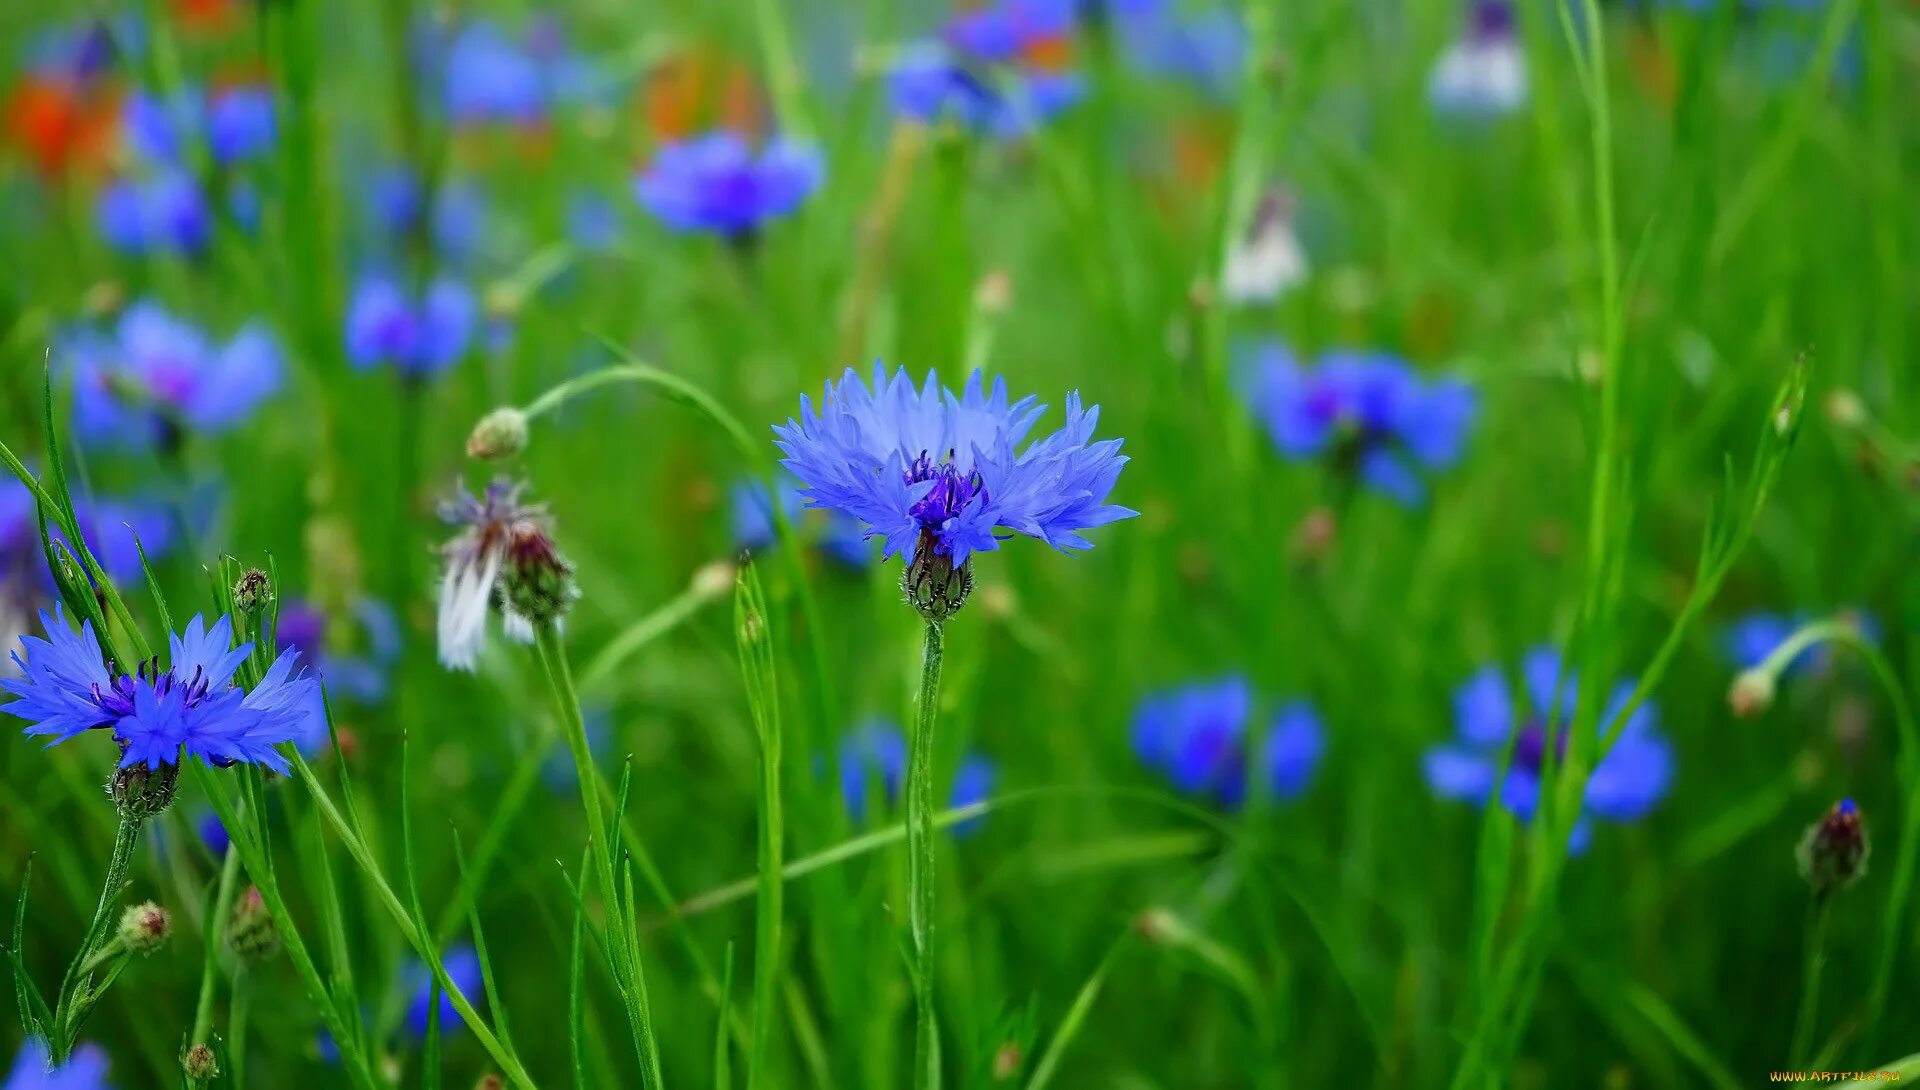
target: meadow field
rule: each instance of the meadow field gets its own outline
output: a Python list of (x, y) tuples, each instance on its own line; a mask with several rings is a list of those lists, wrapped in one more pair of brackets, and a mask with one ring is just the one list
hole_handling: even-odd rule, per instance
[(741, 0), (153, 0), (8, 3), (0, 18), (0, 547), (0, 833), (0, 1088), (562, 1087), (1691, 1089), (1920, 1079), (1920, 737), (1910, 695), (1920, 680), (1920, 277), (1920, 7), (1897, 0)]

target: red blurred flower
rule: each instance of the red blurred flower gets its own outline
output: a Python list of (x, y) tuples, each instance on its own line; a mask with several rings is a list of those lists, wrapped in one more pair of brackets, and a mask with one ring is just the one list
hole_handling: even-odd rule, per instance
[(44, 176), (62, 176), (74, 170), (94, 172), (104, 167), (119, 121), (119, 97), (112, 92), (62, 80), (30, 75), (22, 78), (7, 95), (4, 106), (4, 129), (7, 141), (28, 153)]

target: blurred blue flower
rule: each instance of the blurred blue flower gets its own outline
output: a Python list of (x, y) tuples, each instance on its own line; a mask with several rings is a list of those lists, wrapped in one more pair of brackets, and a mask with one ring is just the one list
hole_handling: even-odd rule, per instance
[(242, 84), (223, 88), (212, 93), (207, 102), (206, 115), (207, 140), (216, 162), (225, 165), (262, 155), (272, 150), (275, 132), (275, 108), (271, 89), (267, 86)]
[(499, 24), (487, 19), (470, 19), (456, 30), (447, 45), (441, 73), (442, 102), (455, 124), (495, 123), (529, 125), (543, 120), (549, 103), (548, 78), (541, 61), (519, 43), (513, 40)]
[(410, 378), (432, 377), (448, 368), (467, 352), (477, 318), (477, 304), (467, 286), (449, 277), (436, 278), (428, 287), (423, 298), (416, 301), (396, 279), (378, 272), (363, 277), (355, 288), (347, 316), (346, 343), (349, 360), (361, 371), (382, 365), (391, 365)]
[(26, 70), (38, 77), (77, 87), (93, 83), (109, 72), (117, 55), (116, 37), (136, 47), (138, 43), (124, 37), (138, 29), (130, 24), (138, 21), (124, 18), (111, 21), (121, 24), (113, 27), (109, 20), (97, 17), (85, 17), (37, 30), (27, 43), (24, 57)]
[(75, 425), (84, 440), (104, 445), (145, 447), (183, 430), (204, 434), (216, 434), (242, 424), (258, 406), (280, 390), (284, 368), (278, 341), (263, 322), (249, 323), (223, 346), (214, 344), (203, 331), (152, 302), (140, 301), (125, 309), (111, 334), (89, 327), (69, 337), (63, 347), (73, 379)]
[[(487, 207), (484, 194), (474, 183), (458, 179), (441, 182), (434, 191), (430, 235), (436, 254), (455, 263), (466, 260), (477, 251), (485, 227)], [(398, 167), (376, 172), (365, 190), (382, 243), (405, 237), (418, 229), (426, 200), (425, 187), (414, 173)]]
[(1189, 14), (1176, 13), (1163, 4), (1137, 5), (1114, 13), (1115, 28), (1131, 63), (1150, 74), (1190, 82), (1215, 100), (1228, 101), (1238, 92), (1247, 53), (1246, 30), (1237, 12), (1229, 7), (1216, 7)]
[(229, 835), (216, 812), (209, 810), (202, 813), (195, 822), (196, 832), (202, 843), (213, 857), (218, 859), (224, 856), (230, 843)]
[[(1197, 683), (1150, 695), (1141, 701), (1133, 721), (1133, 747), (1144, 765), (1166, 777), (1181, 793), (1215, 800), (1228, 807), (1238, 807), (1246, 800), (1249, 759), (1247, 732), (1254, 719), (1255, 698), (1249, 680), (1236, 673), (1213, 682)], [(1297, 797), (1307, 786), (1324, 750), (1324, 730), (1312, 706), (1295, 700), (1280, 707), (1262, 739), (1254, 763), (1272, 797), (1282, 800)]]
[(1078, 72), (1068, 67), (1075, 24), (1073, 0), (1000, 0), (950, 17), (937, 40), (914, 41), (902, 49), (887, 75), (888, 96), (897, 115), (929, 126), (949, 119), (981, 133), (1003, 138), (1018, 137), (1070, 107), (1084, 95), (1084, 84)]
[(298, 599), (283, 600), (278, 609), (274, 637), (278, 649), (308, 648), (308, 662), (332, 699), (344, 698), (363, 704), (376, 704), (386, 698), (388, 675), (399, 653), (401, 636), (398, 621), (390, 606), (373, 598), (362, 598), (357, 602), (338, 631), (347, 637), (333, 642), (328, 639), (331, 624), (327, 615), (318, 607)]
[(24, 1043), (4, 1084), (0, 1084), (0, 1090), (111, 1090), (107, 1078), (109, 1059), (102, 1046), (91, 1043), (83, 1043), (75, 1047), (65, 1063), (57, 1069), (50, 1069), (51, 1052), (44, 1040), (30, 1036)]
[[(1485, 667), (1460, 686), (1453, 697), (1458, 740), (1427, 750), (1423, 771), (1434, 792), (1445, 798), (1484, 803), (1493, 795), (1501, 750), (1512, 740), (1511, 760), (1498, 802), (1523, 822), (1531, 819), (1537, 807), (1550, 728), (1556, 754), (1564, 753), (1568, 727), (1578, 693), (1577, 677), (1565, 670), (1559, 650), (1542, 646), (1530, 651), (1522, 661), (1522, 690), (1527, 704), (1516, 709), (1508, 676), (1498, 665)], [(1672, 778), (1672, 755), (1667, 741), (1658, 733), (1656, 708), (1649, 700), (1633, 711), (1614, 744), (1590, 776), (1571, 848), (1578, 853), (1588, 844), (1590, 817), (1622, 822), (1636, 820), (1651, 810), (1665, 794)], [(1633, 682), (1624, 680), (1615, 687), (1602, 713), (1601, 730), (1608, 729), (1631, 696)]]
[(1471, 0), (1461, 35), (1439, 58), (1429, 81), (1429, 96), (1435, 108), (1442, 113), (1476, 117), (1488, 117), (1512, 113), (1526, 103), (1527, 81), (1523, 48), (1517, 36), (1513, 9), (1508, 0)]
[[(882, 718), (867, 719), (840, 740), (837, 755), (837, 770), (842, 800), (853, 823), (860, 824), (867, 820), (869, 800), (877, 799), (889, 807), (898, 800), (904, 784), (909, 753), (907, 740), (897, 724)], [(959, 808), (981, 802), (990, 795), (995, 779), (993, 764), (977, 754), (963, 756), (948, 796), (948, 808)], [(953, 831), (962, 835), (978, 827), (981, 817), (954, 824)]]
[(183, 169), (165, 169), (144, 178), (123, 177), (112, 180), (100, 191), (95, 208), (102, 236), (112, 248), (133, 255), (161, 252), (176, 252), (190, 256), (204, 253), (212, 241), (213, 215), (197, 181)]
[[(758, 552), (772, 547), (777, 539), (774, 515), (774, 499), (765, 484), (756, 478), (745, 478), (736, 483), (731, 490), (731, 503), (734, 547), (736, 551)], [(871, 562), (871, 554), (864, 532), (857, 522), (840, 512), (828, 512), (818, 544), (822, 551), (835, 560), (849, 567), (864, 568)], [(781, 512), (799, 530), (804, 531), (803, 513), (805, 497), (796, 480), (782, 475), (778, 499)]]
[(618, 244), (621, 232), (620, 215), (614, 203), (597, 193), (587, 189), (576, 189), (569, 194), (566, 211), (567, 235), (574, 245), (587, 252), (601, 252), (615, 248)]
[(0, 711), (31, 723), (23, 732), (30, 736), (52, 736), (51, 746), (95, 728), (110, 727), (122, 748), (120, 767), (173, 765), (184, 753), (212, 764), (258, 763), (286, 775), (290, 769), (276, 747), (284, 742), (307, 743), (327, 733), (319, 683), (297, 671), (298, 653), (279, 654), (255, 689), (243, 692), (233, 681), (234, 672), (252, 650), (251, 643), (234, 647), (231, 620), (224, 616), (209, 629), (197, 614), (180, 635), (169, 635), (169, 670), (161, 671), (156, 661), (143, 665), (137, 675), (118, 675), (110, 669), (89, 621), (75, 634), (58, 606), (54, 615), (40, 614), (47, 638), (22, 637), (27, 658), (13, 657), (22, 677), (0, 680), (0, 689), (17, 698)]
[(1301, 366), (1285, 348), (1269, 342), (1255, 352), (1247, 382), (1250, 405), (1283, 457), (1305, 460), (1332, 453), (1366, 483), (1410, 507), (1424, 501), (1426, 487), (1419, 471), (1445, 469), (1459, 461), (1478, 408), (1474, 389), (1459, 378), (1423, 379), (1408, 363), (1390, 355), (1332, 352), (1311, 369)]
[[(417, 960), (409, 962), (403, 973), (404, 986), (412, 997), (407, 1010), (407, 1026), (413, 1037), (425, 1039), (433, 1007), (433, 974), (425, 964)], [(449, 979), (477, 1011), (484, 1001), (482, 972), (478, 955), (472, 947), (463, 945), (448, 949), (441, 956), (441, 962)], [(464, 1023), (448, 994), (442, 992), (439, 998), (439, 1021), (442, 1035), (450, 1035), (463, 1027)]]
[(659, 147), (654, 157), (635, 182), (635, 194), (643, 209), (677, 231), (714, 233), (733, 239), (746, 238), (769, 222), (790, 215), (820, 186), (825, 169), (818, 150), (810, 145), (784, 139), (774, 140), (756, 152), (743, 137), (731, 132), (717, 131)]
[[(96, 499), (77, 495), (74, 499), (74, 515), (83, 541), (111, 579), (123, 583), (143, 578), (140, 549), (157, 564), (176, 545), (177, 525), (173, 513), (163, 503), (134, 499)], [(32, 494), (14, 478), (0, 479), (0, 595), (12, 580), (26, 585), (14, 589), (38, 597), (52, 593), (53, 585), (40, 544), (36, 506)], [(66, 537), (49, 521), (49, 532), (55, 541), (64, 542)]]
[(889, 379), (882, 364), (875, 362), (870, 390), (850, 368), (838, 384), (828, 383), (818, 412), (803, 394), (800, 419), (774, 428), (785, 466), (804, 485), (810, 505), (836, 510), (865, 524), (869, 535), (883, 538), (886, 556), (912, 554), (923, 537), (958, 568), (974, 553), (998, 550), (1005, 530), (1035, 538), (1064, 551), (1093, 546), (1080, 532), (1137, 514), (1106, 501), (1126, 460), (1119, 439), (1091, 442), (1099, 407), (1083, 408), (1077, 392), (1066, 395), (1066, 422), (1060, 430), (1013, 453), (1046, 408), (1030, 396), (1010, 405), (1004, 380), (996, 379), (989, 394), (976, 370), (959, 397), (940, 386), (933, 371), (917, 391), (902, 367)]

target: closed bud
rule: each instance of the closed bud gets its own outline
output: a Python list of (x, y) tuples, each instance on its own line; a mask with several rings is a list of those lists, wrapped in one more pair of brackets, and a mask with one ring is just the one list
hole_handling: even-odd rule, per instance
[(1165, 942), (1175, 933), (1179, 926), (1177, 919), (1167, 910), (1160, 908), (1153, 908), (1142, 912), (1135, 920), (1135, 931), (1142, 939), (1156, 944)]
[(140, 820), (145, 820), (161, 814), (171, 805), (176, 791), (179, 772), (178, 763), (154, 769), (143, 763), (116, 769), (109, 782), (109, 794), (122, 814)]
[(1738, 675), (1729, 690), (1728, 697), (1729, 706), (1736, 717), (1747, 718), (1763, 713), (1771, 707), (1776, 695), (1776, 680), (1770, 672), (1756, 667), (1744, 671)]
[(1851, 390), (1837, 387), (1829, 393), (1825, 401), (1825, 413), (1830, 423), (1842, 430), (1853, 430), (1864, 424), (1867, 419), (1866, 408), (1859, 396)]
[(469, 435), (466, 448), (469, 457), (478, 460), (494, 460), (512, 457), (524, 452), (529, 442), (529, 424), (527, 414), (518, 408), (503, 407), (493, 410), (480, 420)]
[(268, 574), (257, 568), (250, 568), (240, 578), (233, 588), (233, 597), (236, 608), (245, 614), (256, 614), (275, 599)]
[(275, 923), (257, 886), (249, 886), (236, 900), (229, 918), (226, 934), (227, 946), (239, 960), (247, 964), (260, 964), (279, 954), (281, 943)]
[(696, 595), (703, 599), (715, 599), (729, 592), (734, 587), (735, 573), (734, 565), (725, 561), (717, 561), (706, 565), (696, 571), (690, 587)]
[(121, 941), (129, 951), (144, 955), (150, 955), (164, 946), (171, 934), (171, 918), (169, 913), (156, 903), (149, 901), (127, 908), (121, 917), (118, 934)]
[(493, 1072), (488, 1072), (479, 1079), (474, 1086), (474, 1090), (505, 1090), (506, 1082), (500, 1074)]
[(196, 1043), (184, 1052), (181, 1060), (184, 1073), (190, 1082), (196, 1085), (201, 1085), (219, 1076), (218, 1064), (212, 1049), (203, 1043)]
[(1001, 1045), (995, 1052), (992, 1071), (994, 1080), (998, 1082), (1006, 1082), (1011, 1080), (1019, 1073), (1023, 1059), (1022, 1049), (1017, 1043), (1008, 1042)]
[(1862, 816), (1852, 799), (1842, 799), (1823, 818), (1810, 827), (1800, 842), (1797, 857), (1800, 872), (1812, 888), (1815, 896), (1823, 898), (1850, 885), (1865, 873), (1870, 847)]
[(940, 549), (937, 538), (930, 533), (922, 533), (913, 556), (903, 573), (901, 586), (909, 604), (929, 623), (941, 623), (957, 613), (965, 603), (973, 587), (970, 563), (953, 564), (950, 555)]

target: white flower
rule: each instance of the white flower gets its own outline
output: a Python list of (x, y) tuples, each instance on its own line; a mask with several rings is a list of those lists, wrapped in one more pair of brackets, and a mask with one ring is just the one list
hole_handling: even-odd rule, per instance
[(496, 588), (517, 528), (525, 524), (538, 525), (544, 516), (541, 507), (521, 505), (522, 487), (502, 480), (490, 484), (483, 497), (475, 497), (461, 485), (456, 496), (441, 506), (442, 521), (466, 528), (441, 549), (446, 566), (441, 583), (437, 621), (438, 652), (441, 663), (450, 669), (472, 671), (486, 639), (489, 613), (497, 609), (503, 614), (503, 629), (508, 637), (527, 644), (534, 641), (533, 625), (500, 603)]
[(1263, 197), (1247, 231), (1228, 256), (1221, 278), (1221, 292), (1230, 303), (1253, 304), (1271, 302), (1306, 280), (1309, 270), (1308, 261), (1293, 226), (1290, 203), (1284, 191), (1276, 189)]
[(1527, 79), (1523, 54), (1519, 43), (1511, 34), (1487, 36), (1469, 36), (1454, 43), (1441, 57), (1432, 75), (1429, 90), (1432, 103), (1443, 112), (1483, 116), (1511, 113), (1524, 105), (1527, 92)]

